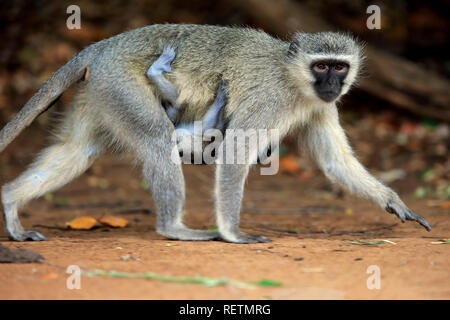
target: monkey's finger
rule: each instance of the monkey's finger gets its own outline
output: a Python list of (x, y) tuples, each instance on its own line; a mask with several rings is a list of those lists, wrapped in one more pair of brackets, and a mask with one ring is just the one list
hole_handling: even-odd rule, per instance
[(404, 223), (406, 218), (405, 211), (404, 209), (389, 201), (385, 209), (386, 211), (392, 214), (395, 214), (400, 220), (401, 218), (402, 223)]
[(421, 216), (417, 214), (410, 210), (407, 210), (406, 219), (406, 220), (415, 221), (419, 223), (421, 225), (428, 231), (432, 230), (431, 229), (431, 227), (427, 221)]

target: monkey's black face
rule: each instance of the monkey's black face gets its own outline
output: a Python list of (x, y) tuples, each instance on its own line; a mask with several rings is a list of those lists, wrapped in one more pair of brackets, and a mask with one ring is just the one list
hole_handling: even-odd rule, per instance
[(344, 81), (348, 73), (349, 65), (345, 62), (334, 60), (315, 61), (311, 66), (311, 71), (314, 76), (316, 80), (314, 83), (314, 88), (318, 97), (326, 102), (330, 102), (336, 99), (340, 95)]

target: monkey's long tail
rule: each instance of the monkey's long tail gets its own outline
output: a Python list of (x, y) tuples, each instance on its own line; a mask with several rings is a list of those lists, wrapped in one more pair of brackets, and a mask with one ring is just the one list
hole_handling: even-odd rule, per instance
[(79, 80), (84, 76), (87, 66), (90, 61), (86, 51), (84, 50), (55, 72), (50, 79), (46, 81), (44, 85), (31, 98), (15, 116), (0, 132), (0, 153), (20, 134), (20, 132), (30, 125), (35, 118), (52, 106), (64, 91), (68, 89), (72, 84)]

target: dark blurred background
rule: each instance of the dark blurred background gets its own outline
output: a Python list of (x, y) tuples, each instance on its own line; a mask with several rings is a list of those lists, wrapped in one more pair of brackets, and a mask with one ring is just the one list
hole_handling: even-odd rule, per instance
[[(325, 30), (342, 30), (351, 32), (367, 43), (368, 62), (360, 85), (345, 97), (340, 107), (342, 121), (350, 140), (362, 162), (384, 181), (419, 198), (446, 200), (450, 198), (450, 127), (450, 114), (449, 85), (450, 67), (448, 39), (450, 1), (387, 1), (331, 0), (321, 1), (279, 0), (224, 0), (210, 1), (204, 0), (182, 1), (173, 0), (107, 1), (2, 1), (0, 7), (0, 126), (4, 125), (23, 105), (50, 75), (82, 48), (92, 43), (130, 29), (156, 23), (186, 23), (247, 26), (260, 29), (286, 40), (294, 30), (316, 31)], [(296, 147), (295, 137), (286, 138), (283, 149), (282, 170), (305, 181), (312, 178), (315, 169)], [(9, 165), (29, 162), (28, 149), (16, 143), (11, 146), (8, 152), (0, 157), (0, 176), (4, 177)], [(369, 30), (366, 25), (367, 7), (376, 3), (381, 9), (381, 30)], [(67, 7), (74, 4), (81, 8), (81, 30), (68, 30), (66, 26)], [(28, 130), (47, 131), (49, 126), (49, 116), (42, 116)], [(70, 91), (58, 103), (58, 109), (63, 109), (70, 99)]]

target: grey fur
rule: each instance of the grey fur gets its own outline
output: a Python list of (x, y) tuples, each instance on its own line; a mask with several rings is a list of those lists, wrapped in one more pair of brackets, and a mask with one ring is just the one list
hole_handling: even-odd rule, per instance
[[(227, 105), (224, 116), (228, 129), (279, 129), (281, 138), (294, 128), (300, 128), (300, 139), (328, 176), (357, 193), (370, 197), (383, 208), (398, 215), (402, 219), (416, 220), (428, 229), (429, 225), (412, 214), (394, 192), (377, 181), (363, 169), (352, 153), (338, 120), (335, 102), (325, 103), (316, 97), (312, 86), (313, 80), (309, 68), (310, 62), (325, 55), (346, 61), (351, 66), (341, 93), (345, 94), (354, 82), (361, 61), (360, 56), (354, 49), (358, 47), (350, 37), (332, 33), (307, 35), (297, 34), (292, 43), (276, 39), (263, 32), (252, 29), (194, 25), (173, 25), (167, 24), (149, 26), (124, 33), (89, 46), (56, 73), (0, 133), (0, 151), (43, 110), (71, 84), (82, 77), (84, 68), (89, 67), (89, 79), (76, 93), (74, 103), (59, 129), (56, 144), (46, 149), (34, 164), (17, 179), (5, 185), (2, 190), (2, 199), (9, 235), (16, 240), (42, 240), (41, 235), (23, 230), (16, 211), (30, 199), (61, 186), (80, 174), (111, 144), (119, 145), (133, 152), (142, 164), (144, 176), (150, 185), (157, 210), (157, 232), (170, 238), (184, 240), (207, 240), (219, 237), (227, 241), (239, 243), (262, 242), (269, 241), (265, 237), (246, 234), (239, 230), (239, 216), (244, 185), (250, 164), (216, 164), (216, 214), (219, 233), (189, 229), (182, 223), (182, 210), (185, 198), (184, 181), (181, 166), (168, 160), (175, 144), (171, 139), (174, 127), (163, 109), (158, 91), (146, 76), (146, 69), (160, 56), (162, 44), (176, 43), (177, 55), (172, 65), (173, 71), (166, 76), (179, 92), (178, 102), (184, 105), (180, 121), (186, 123), (203, 118), (214, 99), (220, 79), (228, 82)], [(255, 146), (244, 145), (250, 158), (256, 156)], [(331, 171), (326, 169), (330, 162), (337, 163)], [(228, 143), (226, 136), (222, 145), (225, 151)]]
[(348, 54), (358, 56), (361, 51), (361, 47), (351, 35), (338, 32), (318, 32), (314, 33), (296, 32), (293, 36), (291, 41), (290, 50), (292, 50), (293, 56), (300, 51), (307, 54), (331, 54), (335, 55), (340, 54)]

